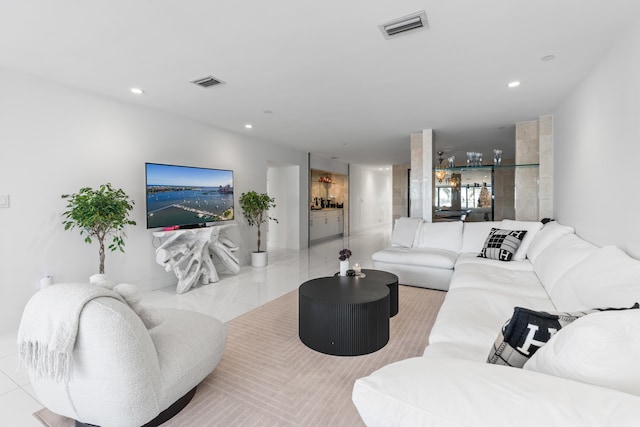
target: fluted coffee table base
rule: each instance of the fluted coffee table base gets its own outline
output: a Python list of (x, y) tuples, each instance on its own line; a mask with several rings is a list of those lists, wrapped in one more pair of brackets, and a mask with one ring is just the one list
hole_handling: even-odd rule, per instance
[(338, 276), (314, 279), (303, 283), (299, 289), (299, 337), (304, 344), (315, 350), (326, 354), (342, 356), (352, 356), (372, 353), (384, 347), (389, 339), (390, 292), (385, 284), (373, 285), (364, 283), (356, 277), (342, 277)]

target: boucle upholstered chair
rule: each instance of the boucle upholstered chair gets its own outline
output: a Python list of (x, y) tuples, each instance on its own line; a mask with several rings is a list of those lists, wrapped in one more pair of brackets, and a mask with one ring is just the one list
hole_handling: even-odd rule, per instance
[(148, 331), (139, 317), (128, 305), (114, 298), (100, 297), (87, 302), (81, 312), (77, 337), (73, 352), (71, 379), (67, 382), (38, 378), (30, 372), (31, 381), (41, 403), (55, 413), (77, 420), (77, 425), (128, 426), (158, 425), (177, 413), (188, 403), (195, 393), (195, 387), (216, 367), (222, 356), (226, 340), (226, 326), (219, 320), (196, 312), (174, 309), (160, 309), (163, 323)]

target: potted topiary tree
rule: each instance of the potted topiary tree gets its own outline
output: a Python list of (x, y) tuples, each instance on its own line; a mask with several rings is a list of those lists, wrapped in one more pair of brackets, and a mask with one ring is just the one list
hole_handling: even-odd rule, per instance
[(67, 209), (63, 214), (65, 230), (80, 228), (80, 234), (86, 234), (84, 241), (91, 244), (94, 237), (99, 243), (99, 274), (104, 274), (105, 248), (105, 238), (109, 235), (113, 236), (112, 243), (107, 247), (112, 251), (119, 250), (124, 253), (125, 237), (124, 229), (126, 225), (136, 225), (136, 222), (128, 219), (129, 212), (132, 210), (134, 202), (128, 198), (127, 194), (121, 189), (115, 189), (109, 183), (101, 185), (97, 190), (87, 187), (81, 188), (79, 192), (71, 195), (66, 194), (61, 197), (68, 200)]
[(268, 220), (272, 220), (278, 223), (277, 219), (268, 216), (268, 210), (276, 206), (274, 198), (270, 198), (266, 193), (257, 193), (253, 191), (242, 194), (239, 200), (243, 214), (250, 226), (257, 226), (257, 251), (252, 252), (251, 266), (256, 267), (263, 267), (267, 265), (267, 251), (260, 251), (261, 243), (261, 225)]

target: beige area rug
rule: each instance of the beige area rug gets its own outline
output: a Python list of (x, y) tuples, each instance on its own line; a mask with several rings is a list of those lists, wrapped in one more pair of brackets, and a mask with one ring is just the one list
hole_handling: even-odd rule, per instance
[[(395, 361), (422, 355), (433, 323), (445, 296), (444, 292), (404, 286), (399, 286), (399, 313), (390, 320), (390, 341), (384, 348), (372, 354), (352, 357), (341, 357), (322, 354), (308, 348), (298, 338), (298, 292), (294, 291), (229, 322), (227, 345), (221, 363), (198, 387), (196, 395), (186, 408), (162, 426), (357, 426), (363, 424), (350, 397), (355, 380)], [(51, 413), (45, 409), (33, 415), (51, 427), (69, 427), (71, 423), (49, 423)]]

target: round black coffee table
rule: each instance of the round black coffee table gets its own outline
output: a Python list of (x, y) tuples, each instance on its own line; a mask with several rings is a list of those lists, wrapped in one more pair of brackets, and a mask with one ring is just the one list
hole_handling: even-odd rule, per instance
[(299, 287), (299, 337), (304, 344), (315, 350), (326, 354), (342, 356), (352, 356), (372, 353), (384, 347), (389, 339), (390, 292), (388, 287), (375, 282), (367, 283), (355, 276), (345, 277), (335, 276), (309, 280)]
[(385, 271), (372, 269), (361, 269), (365, 276), (362, 280), (369, 281), (375, 281), (385, 285), (389, 288), (390, 294), (390, 317), (394, 317), (398, 312), (399, 308), (398, 301), (398, 276), (394, 274)]
[[(385, 271), (372, 269), (362, 269), (361, 271), (364, 275), (364, 277), (356, 276), (359, 280), (363, 280), (367, 283), (375, 282), (388, 286), (390, 293), (390, 317), (397, 315), (399, 309), (398, 298), (398, 279), (397, 275)], [(335, 276), (340, 275), (337, 272)]]

